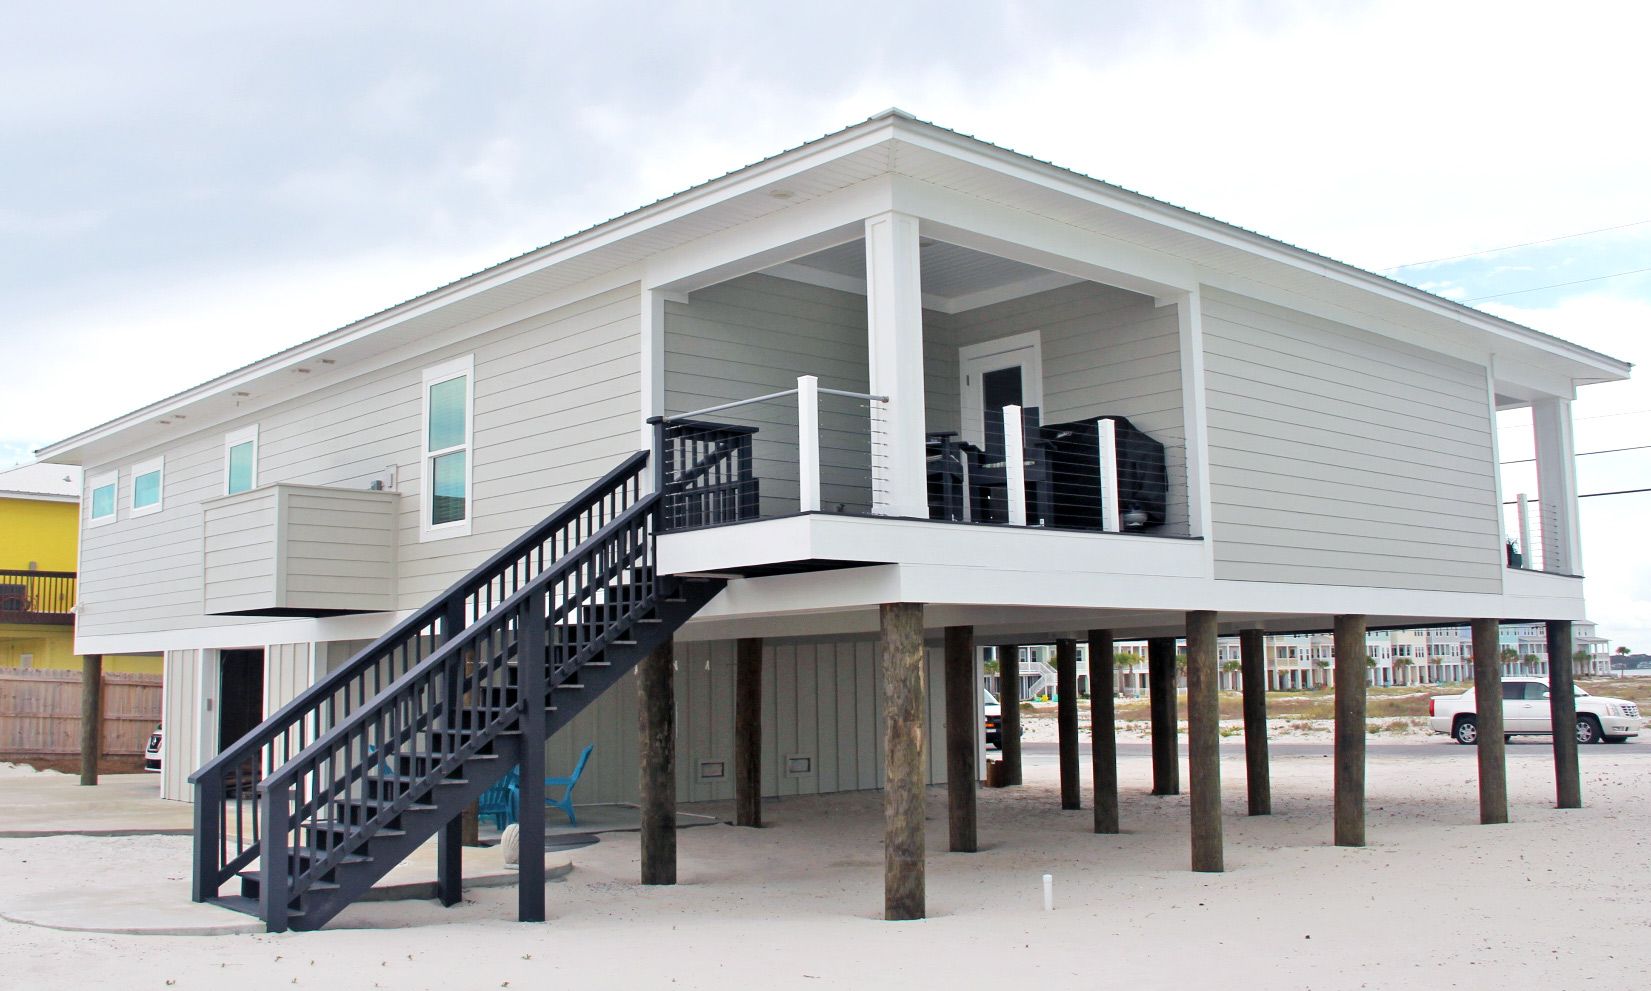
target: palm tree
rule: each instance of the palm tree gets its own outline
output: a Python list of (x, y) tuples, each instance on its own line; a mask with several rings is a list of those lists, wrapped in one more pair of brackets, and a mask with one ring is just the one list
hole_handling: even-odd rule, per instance
[(1237, 686), (1237, 680), (1234, 676), (1241, 670), (1242, 666), (1241, 661), (1232, 660), (1224, 662), (1221, 666), (1221, 671), (1225, 672), (1229, 676), (1228, 680), (1230, 685)]
[(1393, 665), (1396, 675), (1395, 681), (1400, 684), (1404, 684), (1408, 683), (1408, 672), (1413, 666), (1414, 662), (1409, 658), (1404, 657), (1394, 658)]

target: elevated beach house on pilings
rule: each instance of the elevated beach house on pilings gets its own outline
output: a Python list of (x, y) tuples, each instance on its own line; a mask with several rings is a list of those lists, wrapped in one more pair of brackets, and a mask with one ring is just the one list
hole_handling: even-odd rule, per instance
[[(1362, 712), (1365, 629), (1519, 618), (1550, 621), (1557, 637), (1584, 614), (1569, 406), (1579, 385), (1625, 378), (1627, 364), (1296, 248), (890, 111), (486, 270), (49, 447), (42, 457), (84, 465), (88, 486), (115, 485), (114, 513), (83, 520), (78, 650), (166, 652), (164, 797), (197, 803), (194, 895), (256, 910), (272, 929), (319, 927), (421, 842), (438, 843), (442, 898), (457, 899), (461, 811), (514, 768), (520, 768), (523, 919), (543, 918), (541, 780), (595, 744), (579, 797), (642, 803), (644, 882), (673, 881), (675, 802), (734, 797), (740, 822), (757, 822), (761, 796), (887, 788), (887, 916), (924, 914), (922, 787), (944, 781), (953, 792), (951, 845), (973, 850), (981, 749), (976, 646), (1055, 642), (1063, 681), (1082, 637), (1104, 685), (1114, 639), (1152, 638), (1152, 671), (1174, 677), (1174, 636), (1189, 636), (1193, 868), (1221, 868), (1215, 697), (1217, 633), (1336, 630), (1339, 706)], [(1508, 566), (1497, 471), (1496, 410), (1529, 406), (1537, 426), (1542, 570)], [(1337, 842), (1362, 843), (1362, 733), (1338, 741)], [(1176, 791), (1174, 693), (1159, 692), (1159, 789)], [(1072, 755), (1063, 765), (1063, 800), (1078, 806), (1075, 691), (1061, 690)], [(1096, 829), (1117, 829), (1114, 776), (1100, 761)]]

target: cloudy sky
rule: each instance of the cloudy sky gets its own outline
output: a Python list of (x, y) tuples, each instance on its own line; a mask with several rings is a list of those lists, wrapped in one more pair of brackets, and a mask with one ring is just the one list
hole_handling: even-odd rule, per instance
[[(1416, 284), (1631, 361), (1651, 360), (1651, 153), (1643, 43), (1651, 24), (1643, 4), (1405, 3), (864, 3), (818, 5), (559, 3), (18, 4), (7, 7), (0, 36), (0, 333), (10, 373), (0, 394), (0, 466), (40, 446), (499, 260), (896, 104), (922, 117)], [(1590, 607), (1608, 636), (1651, 649), (1651, 567), (1642, 530), (1651, 495), (1583, 500)], [(1651, 443), (1651, 380), (1586, 390), (1576, 409), (1579, 452)], [(1582, 492), (1651, 487), (1651, 450), (1582, 457)], [(1503, 457), (1525, 457), (1510, 423)], [(1510, 491), (1529, 486), (1511, 465)]]

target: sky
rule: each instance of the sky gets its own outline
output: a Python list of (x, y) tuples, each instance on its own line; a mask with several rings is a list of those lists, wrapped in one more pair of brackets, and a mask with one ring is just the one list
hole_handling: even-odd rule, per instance
[[(0, 341), (11, 372), (0, 392), (0, 467), (28, 459), (32, 450), (493, 263), (891, 107), (1437, 292), (1638, 364), (1651, 358), (1651, 148), (1643, 45), (1651, 13), (1637, 3), (1198, 2), (737, 4), (377, 3), (188, 4), (7, 4), (0, 11)], [(1591, 613), (1607, 637), (1651, 650), (1651, 565), (1642, 528), (1651, 494), (1583, 499), (1584, 559)], [(1651, 444), (1651, 381), (1585, 388), (1575, 408), (1578, 452)], [(1581, 492), (1651, 487), (1651, 450), (1580, 457)], [(1503, 427), (1504, 459), (1520, 455), (1518, 424)], [(1508, 490), (1533, 489), (1511, 464)]]

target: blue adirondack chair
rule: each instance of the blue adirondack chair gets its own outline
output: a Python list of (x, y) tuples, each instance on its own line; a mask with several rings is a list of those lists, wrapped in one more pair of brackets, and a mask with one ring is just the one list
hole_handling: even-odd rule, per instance
[(479, 800), (479, 808), (478, 819), (493, 817), (496, 829), (502, 830), (509, 824), (518, 821), (520, 766), (513, 768), (498, 782), (485, 791)]
[[(547, 807), (559, 808), (567, 814), (570, 825), (577, 825), (572, 799), (573, 791), (583, 771), (594, 748), (593, 744), (584, 748), (571, 775), (564, 777), (547, 777), (544, 781), (547, 791), (545, 800)], [(560, 799), (552, 798), (548, 793), (548, 788), (562, 786), (564, 791)]]

